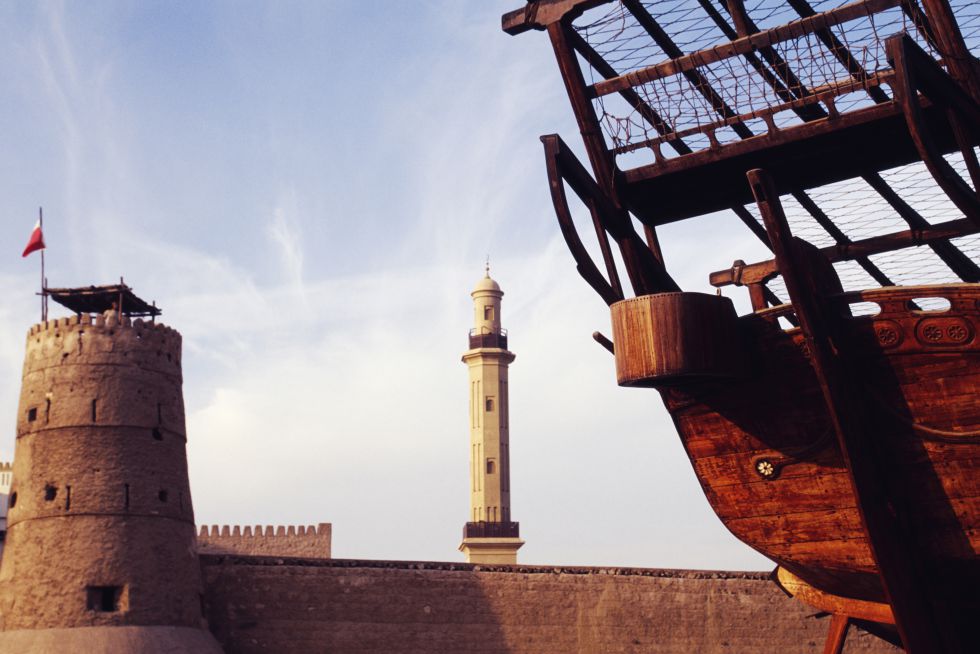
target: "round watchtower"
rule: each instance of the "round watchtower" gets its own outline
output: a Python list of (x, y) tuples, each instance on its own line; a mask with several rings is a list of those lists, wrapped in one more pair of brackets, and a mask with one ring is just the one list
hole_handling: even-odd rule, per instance
[(5, 548), (0, 573), (0, 651), (160, 652), (165, 651), (217, 652), (221, 650), (204, 626), (202, 611), (202, 578), (196, 552), (194, 520), (188, 479), (181, 365), (181, 337), (173, 328), (141, 321), (92, 319), (87, 314), (38, 324), (29, 330), (17, 424), (17, 436)]

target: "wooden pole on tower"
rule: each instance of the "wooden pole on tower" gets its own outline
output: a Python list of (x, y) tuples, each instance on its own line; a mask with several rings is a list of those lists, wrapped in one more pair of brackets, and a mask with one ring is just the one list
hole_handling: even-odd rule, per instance
[[(45, 271), (45, 248), (41, 248), (41, 321), (43, 322), (47, 320), (47, 297)], [(43, 208), (39, 206), (39, 225), (43, 238)]]

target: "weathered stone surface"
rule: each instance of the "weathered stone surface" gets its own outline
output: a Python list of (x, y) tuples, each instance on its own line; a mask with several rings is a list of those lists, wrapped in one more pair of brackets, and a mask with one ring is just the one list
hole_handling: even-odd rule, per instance
[[(763, 574), (593, 568), (561, 568), (428, 563), (201, 556), (206, 583), (206, 612), (212, 631), (228, 652), (456, 653), (460, 652), (559, 653), (579, 652), (691, 654), (689, 653), (821, 652), (829, 620), (815, 617), (813, 611), (782, 594)], [(895, 648), (855, 628), (848, 640), (846, 652), (896, 652)]]
[(205, 630), (182, 627), (154, 626), (139, 627), (85, 627), (69, 629), (18, 630), (0, 633), (0, 650), (5, 654), (59, 654), (74, 653), (97, 654), (184, 654), (191, 652), (202, 654), (221, 654), (221, 648)]
[[(0, 650), (14, 651), (171, 651), (187, 639), (175, 627), (187, 627), (196, 634), (188, 638), (213, 642), (202, 626), (201, 594), (203, 589), (195, 545), (194, 521), (187, 473), (179, 334), (168, 327), (139, 322), (107, 325), (101, 318), (94, 323), (86, 317), (54, 320), (31, 328), (27, 340), (5, 551), (0, 569)], [(157, 634), (170, 650), (147, 646), (152, 637), (123, 627), (132, 625), (166, 625), (168, 630)]]

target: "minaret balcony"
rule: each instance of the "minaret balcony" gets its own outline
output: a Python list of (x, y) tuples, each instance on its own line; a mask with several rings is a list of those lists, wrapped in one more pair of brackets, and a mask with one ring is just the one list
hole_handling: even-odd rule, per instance
[(469, 349), (486, 348), (494, 348), (507, 349), (508, 345), (507, 340), (507, 332), (504, 328), (496, 332), (488, 332), (483, 328), (475, 328), (470, 330), (469, 335)]
[(468, 522), (464, 525), (463, 538), (519, 538), (519, 522), (482, 522)]

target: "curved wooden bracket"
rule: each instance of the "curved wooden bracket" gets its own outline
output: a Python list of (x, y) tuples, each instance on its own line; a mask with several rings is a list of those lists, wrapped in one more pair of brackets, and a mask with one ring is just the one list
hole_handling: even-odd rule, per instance
[[(975, 223), (980, 225), (980, 194), (971, 188), (944, 158), (928, 132), (918, 97), (919, 90), (935, 105), (941, 106), (961, 117), (966, 125), (980, 125), (980, 105), (950, 77), (907, 35), (899, 34), (886, 39), (886, 54), (896, 73), (893, 88), (895, 101), (902, 109), (910, 135), (923, 161), (938, 184), (964, 215)], [(961, 148), (968, 162), (972, 156), (972, 147), (978, 139), (963, 129), (957, 130)]]
[[(564, 185), (568, 171), (564, 170), (560, 162), (564, 144), (556, 134), (540, 137), (545, 148), (546, 162), (550, 191), (561, 233), (576, 263), (578, 272), (585, 280), (603, 299), (609, 305), (624, 299), (622, 288), (604, 232), (599, 234), (600, 246), (609, 276), (609, 281), (603, 276), (585, 248), (576, 230), (566, 196)], [(573, 178), (572, 187), (582, 199), (582, 194), (578, 189), (582, 183), (576, 184)], [(590, 209), (595, 217), (595, 209), (590, 205)]]
[[(623, 292), (607, 236), (614, 239), (620, 250), (625, 268), (636, 295), (675, 291), (680, 289), (651, 250), (634, 230), (629, 213), (615, 204), (557, 135), (547, 135), (540, 137), (545, 149), (546, 161), (552, 198), (562, 233), (576, 261), (580, 273), (608, 304), (624, 299)], [(586, 251), (575, 229), (564, 188), (566, 182), (590, 211), (608, 276), (608, 282)]]
[(778, 586), (788, 594), (810, 606), (829, 613), (845, 615), (852, 618), (892, 625), (896, 622), (890, 605), (882, 603), (843, 597), (826, 592), (816, 588), (782, 567), (777, 567), (773, 579)]

